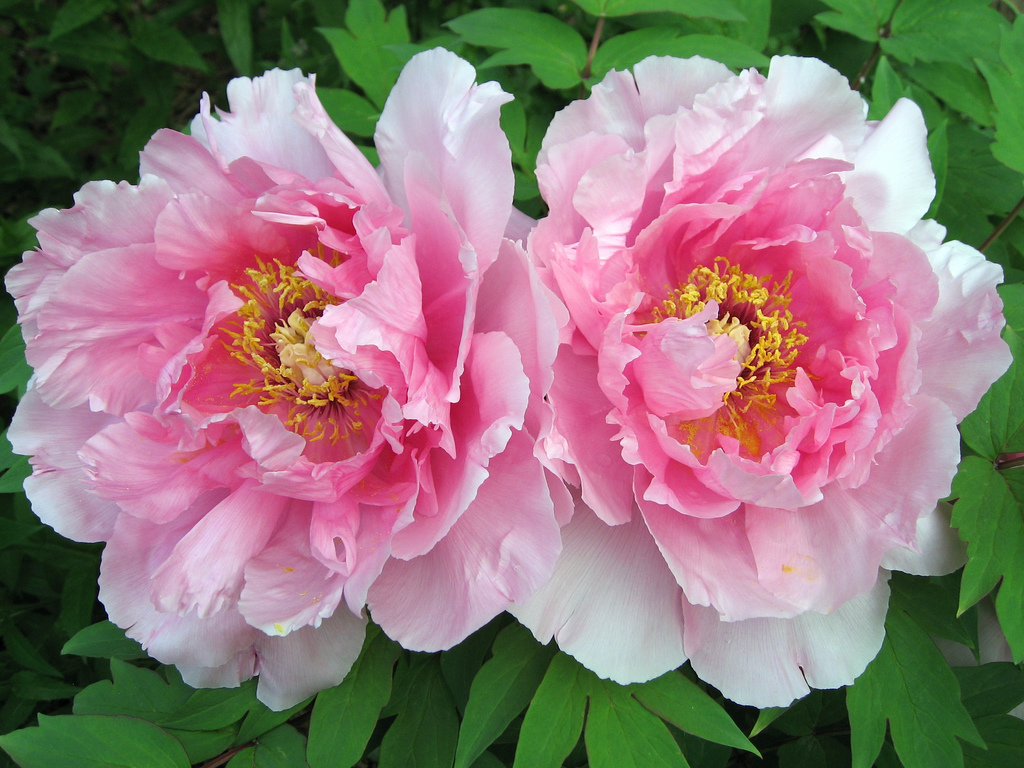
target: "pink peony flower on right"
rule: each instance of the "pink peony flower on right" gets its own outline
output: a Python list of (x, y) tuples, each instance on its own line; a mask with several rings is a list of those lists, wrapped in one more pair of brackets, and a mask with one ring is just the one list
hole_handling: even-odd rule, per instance
[(569, 308), (549, 396), (555, 416), (545, 453), (575, 491), (575, 514), (562, 531), (564, 549), (549, 583), (512, 611), (542, 642), (550, 639), (601, 676), (623, 683), (647, 680), (690, 661), (698, 675), (737, 703), (762, 707), (785, 705), (814, 689), (850, 684), (876, 654), (883, 639), (890, 569), (930, 575), (950, 572), (965, 556), (943, 504), (960, 459), (957, 425), (1010, 363), (996, 286), (1002, 270), (962, 242), (943, 242), (945, 228), (923, 219), (936, 192), (922, 115), (915, 103), (901, 99), (882, 122), (867, 121), (867, 106), (842, 75), (816, 59), (774, 58), (766, 78), (753, 69), (736, 75), (712, 60), (649, 58), (629, 72), (614, 72), (554, 118), (538, 158), (538, 181), (550, 211), (531, 234), (528, 247), (544, 278)]

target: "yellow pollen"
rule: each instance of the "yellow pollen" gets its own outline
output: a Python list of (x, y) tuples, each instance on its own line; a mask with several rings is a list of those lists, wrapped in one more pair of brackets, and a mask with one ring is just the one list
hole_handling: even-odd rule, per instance
[[(225, 330), (232, 341), (226, 347), (234, 358), (256, 369), (258, 377), (235, 385), (231, 396), (258, 395), (258, 405), (266, 407), (282, 403), (289, 407), (285, 424), (309, 440), (327, 439), (333, 442), (350, 437), (352, 429), (361, 430), (360, 409), (370, 399), (380, 399), (378, 395), (353, 386), (358, 380), (356, 376), (335, 366), (316, 350), (309, 328), (327, 307), (340, 302), (297, 272), (295, 268), (277, 261), (265, 262), (256, 257), (256, 267), (244, 270), (250, 282), (232, 285), (233, 290), (245, 301), (237, 313), (238, 320)], [(309, 419), (313, 410), (334, 405), (344, 408), (346, 419)]]
[[(711, 300), (718, 304), (719, 316), (708, 321), (706, 325), (710, 336), (727, 335), (737, 343), (737, 358), (742, 367), (734, 389), (724, 395), (725, 409), (712, 417), (719, 433), (736, 439), (752, 455), (760, 455), (761, 439), (756, 425), (752, 424), (748, 413), (753, 407), (761, 417), (769, 417), (776, 403), (779, 386), (791, 384), (796, 378), (795, 362), (808, 338), (802, 331), (807, 323), (795, 320), (789, 308), (792, 272), (779, 282), (770, 275), (760, 277), (746, 272), (719, 256), (711, 267), (699, 266), (690, 273), (685, 284), (668, 291), (667, 297), (649, 312), (654, 323), (672, 317), (684, 319), (702, 312)], [(679, 426), (683, 434), (693, 438), (698, 428), (698, 422), (683, 422)]]

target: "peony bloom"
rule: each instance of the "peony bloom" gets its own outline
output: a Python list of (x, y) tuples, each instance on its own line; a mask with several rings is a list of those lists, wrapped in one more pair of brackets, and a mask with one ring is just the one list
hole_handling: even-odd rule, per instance
[(550, 399), (556, 416), (546, 450), (576, 490), (574, 516), (563, 532), (564, 551), (550, 583), (512, 611), (543, 641), (554, 636), (562, 648), (602, 676), (624, 683), (649, 679), (690, 660), (697, 674), (737, 702), (762, 707), (787, 704), (812, 688), (837, 687), (852, 682), (881, 647), (890, 568), (928, 575), (947, 572), (962, 562), (962, 550), (936, 502), (947, 493), (959, 459), (957, 425), (1010, 362), (996, 286), (1002, 270), (960, 242), (942, 243), (945, 230), (922, 219), (935, 191), (921, 110), (902, 99), (882, 122), (866, 122), (866, 104), (841, 75), (815, 59), (775, 58), (767, 78), (752, 70), (736, 75), (712, 60), (652, 58), (637, 64), (634, 74), (615, 72), (553, 119), (539, 156), (538, 179), (551, 213), (533, 230), (528, 248), (572, 316), (559, 349)]
[(230, 686), (259, 673), (258, 696), (271, 707), (284, 708), (343, 678), (361, 648), (366, 604), (385, 631), (411, 649), (446, 649), (547, 579), (561, 546), (547, 477), (533, 450), (550, 417), (544, 400), (557, 343), (556, 304), (531, 270), (522, 247), (503, 238), (513, 212), (510, 149), (498, 123), (500, 105), (510, 98), (494, 83), (476, 86), (471, 65), (437, 49), (412, 58), (386, 105), (377, 130), (381, 175), (329, 119), (315, 95), (313, 78), (282, 71), (230, 82), (230, 112), (213, 115), (206, 95), (188, 134), (158, 131), (142, 153), (140, 184), (89, 183), (79, 192), (72, 210), (46, 210), (34, 220), (41, 246), (8, 275), (36, 375), (9, 432), (16, 451), (33, 456), (34, 473), (25, 486), (38, 515), (62, 534), (82, 541), (105, 541), (99, 595), (112, 620), (195, 686)]

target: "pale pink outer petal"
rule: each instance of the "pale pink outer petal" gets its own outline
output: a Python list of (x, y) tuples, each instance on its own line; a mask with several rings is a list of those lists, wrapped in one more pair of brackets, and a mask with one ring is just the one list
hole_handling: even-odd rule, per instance
[(249, 191), (240, 183), (227, 175), (207, 148), (194, 138), (170, 129), (161, 129), (154, 134), (140, 154), (140, 173), (143, 177), (148, 174), (158, 177), (167, 184), (178, 194), (200, 192), (213, 199), (229, 203), (237, 203), (244, 199)]
[(238, 653), (248, 648), (260, 633), (246, 623), (237, 610), (226, 610), (206, 619), (199, 618), (194, 611), (181, 615), (157, 610), (150, 598), (152, 576), (197, 519), (216, 499), (208, 497), (168, 525), (156, 525), (147, 520), (121, 515), (103, 553), (99, 581), (99, 596), (111, 621), (125, 629), (128, 636), (139, 641), (152, 656), (164, 663), (203, 667), (218, 667), (227, 663)]
[(360, 652), (365, 634), (366, 619), (342, 610), (322, 622), (318, 628), (305, 627), (282, 637), (259, 636), (255, 642), (256, 663), (254, 671), (259, 675), (257, 698), (272, 710), (282, 710), (292, 706), (322, 690), (332, 687), (342, 682)]
[(494, 81), (476, 86), (474, 67), (450, 52), (439, 48), (415, 55), (404, 68), (383, 109), (374, 138), (380, 156), (382, 176), (394, 202), (417, 216), (413, 200), (407, 197), (407, 175), (412, 155), (425, 160), (424, 175), (431, 179), (435, 199), (441, 203), (440, 209), (456, 221), (484, 265), (494, 260), (511, 213), (514, 182), (509, 144), (498, 121), (500, 106), (511, 99)]
[(684, 604), (685, 648), (694, 670), (701, 679), (716, 687), (726, 697), (740, 704), (761, 708), (785, 706), (810, 692), (810, 688), (836, 688), (851, 684), (877, 654), (884, 638), (884, 622), (889, 599), (888, 572), (883, 570), (871, 591), (845, 603), (828, 615), (807, 612), (788, 619), (763, 618), (732, 622), (724, 622), (714, 609)]
[(291, 117), (296, 106), (295, 87), (299, 82), (313, 86), (314, 76), (304, 77), (299, 69), (287, 71), (274, 69), (257, 78), (233, 78), (226, 88), (231, 111), (217, 110), (219, 120), (211, 117), (209, 96), (204, 93), (201, 103), (201, 112), (191, 122), (191, 135), (211, 149), (214, 155), (220, 158), (224, 166), (241, 157), (248, 157), (262, 163), (298, 172), (311, 181), (330, 175), (334, 169), (320, 143)]
[(199, 618), (206, 618), (235, 605), (243, 585), (243, 570), (248, 560), (261, 552), (292, 500), (258, 490), (251, 481), (247, 481), (215, 506), (184, 534), (162, 565), (154, 572), (151, 592), (154, 604), (162, 611), (186, 613), (196, 608)]
[(908, 99), (899, 99), (881, 122), (875, 126), (855, 155), (855, 170), (846, 174), (845, 185), (856, 209), (871, 230), (906, 233), (918, 223), (928, 210), (935, 193), (935, 180), (927, 147), (927, 130), (920, 108)]
[(41, 520), (62, 535), (77, 541), (95, 542), (107, 540), (112, 534), (119, 510), (116, 504), (98, 497), (89, 490), (85, 466), (78, 456), (79, 450), (91, 437), (115, 420), (109, 414), (92, 412), (83, 405), (72, 409), (53, 409), (43, 402), (35, 388), (29, 388), (19, 404), (7, 433), (15, 453), (32, 457), (33, 474), (25, 480), (24, 487), (34, 512)]
[(448, 649), (515, 602), (523, 602), (549, 578), (562, 545), (544, 471), (533, 455), (533, 441), (523, 432), (514, 432), (507, 449), (489, 462), (488, 476), (470, 505), (447, 534), (428, 553), (408, 561), (390, 559), (368, 593), (368, 604), (372, 617), (389, 636), (411, 650), (432, 651)]
[(684, 664), (682, 599), (680, 590), (638, 514), (620, 526), (610, 526), (599, 519), (579, 500), (572, 521), (562, 529), (563, 550), (550, 580), (527, 601), (513, 606), (508, 610), (544, 644), (554, 638), (561, 649), (601, 676), (625, 684), (651, 679)]
[(918, 345), (919, 363), (923, 376), (922, 391), (943, 401), (951, 408), (958, 421), (976, 408), (980, 399), (995, 380), (1007, 370), (1012, 360), (1009, 348), (999, 335), (1004, 323), (1002, 302), (994, 287), (1002, 280), (1002, 267), (986, 260), (980, 252), (958, 241), (952, 241), (926, 253), (939, 279), (939, 299), (931, 318), (918, 324), (922, 335)]
[(889, 550), (882, 558), (880, 566), (890, 571), (894, 570), (921, 576), (935, 576), (948, 574), (965, 564), (967, 557), (966, 545), (959, 537), (955, 529), (950, 524), (952, 509), (947, 502), (939, 502), (933, 510), (918, 519), (916, 529), (914, 548), (899, 547)]

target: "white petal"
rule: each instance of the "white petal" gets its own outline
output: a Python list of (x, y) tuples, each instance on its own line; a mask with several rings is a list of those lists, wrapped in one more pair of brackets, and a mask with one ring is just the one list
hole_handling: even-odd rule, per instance
[(950, 524), (951, 508), (949, 504), (941, 501), (935, 509), (917, 520), (916, 551), (906, 548), (899, 548), (891, 550), (882, 557), (881, 566), (888, 570), (896, 570), (916, 575), (931, 576), (944, 575), (952, 572), (964, 564), (967, 558), (966, 547)]
[(721, 691), (726, 697), (740, 704), (762, 708), (787, 705), (815, 688), (835, 688), (852, 683), (879, 651), (884, 637), (884, 623), (889, 597), (888, 572), (882, 570), (878, 581), (871, 591), (844, 604), (829, 615), (808, 612), (791, 619), (766, 618), (723, 623), (714, 609), (684, 604), (686, 651), (698, 676)]
[(612, 527), (607, 525), (579, 500), (573, 520), (562, 530), (563, 550), (550, 581), (525, 603), (508, 609), (544, 644), (554, 637), (561, 649), (601, 676), (623, 684), (649, 680), (681, 665), (686, 659), (682, 645), (681, 592), (645, 526), (638, 510), (634, 510), (631, 522)]
[(927, 148), (927, 130), (920, 108), (909, 99), (900, 99), (881, 123), (875, 127), (856, 154), (855, 167), (846, 177), (847, 192), (853, 200), (855, 208), (872, 230), (906, 233), (917, 224), (927, 211), (935, 194), (935, 180)]
[(353, 615), (343, 607), (316, 628), (307, 626), (283, 637), (260, 637), (256, 643), (256, 671), (259, 675), (257, 698), (271, 709), (281, 711), (320, 691), (341, 683), (361, 651), (367, 619)]

